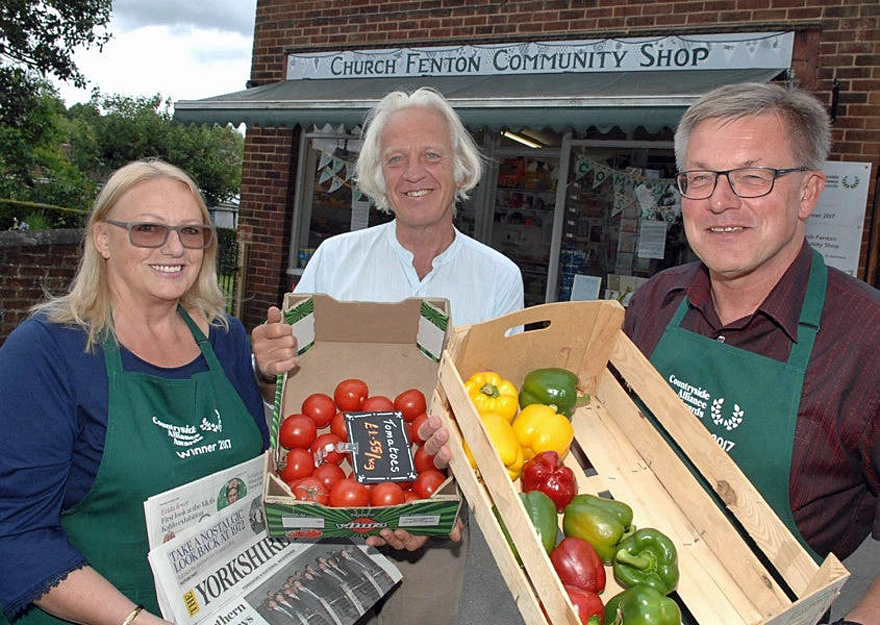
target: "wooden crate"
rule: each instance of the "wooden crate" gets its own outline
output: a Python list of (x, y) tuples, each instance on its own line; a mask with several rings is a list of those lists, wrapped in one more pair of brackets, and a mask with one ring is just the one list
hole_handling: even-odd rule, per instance
[[(440, 382), (430, 410), (444, 418), (452, 434), (452, 469), (527, 624), (546, 624), (539, 601), (554, 625), (580, 623), (518, 499), (519, 482), (511, 482), (462, 384), (473, 372), (492, 369), (519, 386), (529, 370), (552, 366), (566, 368), (579, 374), (579, 390), (592, 396), (590, 403), (577, 409), (573, 418), (576, 442), (565, 463), (576, 471), (580, 493), (606, 493), (633, 506), (635, 526), (659, 528), (676, 542), (682, 576), (677, 591), (679, 601), (700, 625), (770, 624), (775, 625), (815, 624), (825, 613), (849, 575), (833, 554), (818, 567), (750, 483), (621, 329), (624, 309), (614, 300), (549, 304), (532, 307), (486, 323), (456, 328), (440, 365)], [(701, 487), (670, 446), (637, 407), (613, 370), (650, 410), (719, 495), (754, 542), (745, 540)], [(520, 552), (525, 567), (518, 566), (492, 512), (496, 506)], [(465, 438), (477, 461), (479, 476), (471, 469), (460, 442)], [(619, 591), (608, 566), (608, 585), (601, 595), (604, 603)], [(507, 328), (540, 323), (542, 328), (505, 337)]]

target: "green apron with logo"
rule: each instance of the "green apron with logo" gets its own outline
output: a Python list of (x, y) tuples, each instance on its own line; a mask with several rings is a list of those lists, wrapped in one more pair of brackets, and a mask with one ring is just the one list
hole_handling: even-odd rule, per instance
[(818, 562), (819, 557), (805, 542), (795, 524), (789, 496), (790, 470), (795, 430), (805, 374), (818, 329), (826, 292), (827, 269), (821, 255), (814, 250), (806, 295), (801, 310), (796, 341), (786, 363), (728, 345), (682, 328), (680, 324), (688, 309), (688, 301), (685, 296), (651, 356), (651, 362), (749, 479), (793, 534)]
[[(143, 503), (149, 497), (255, 457), (261, 453), (263, 441), (260, 431), (236, 390), (224, 372), (206, 337), (183, 309), (178, 307), (210, 368), (185, 379), (167, 379), (123, 370), (118, 346), (113, 336), (103, 343), (109, 390), (107, 427), (103, 455), (95, 481), (85, 498), (61, 515), (61, 523), (70, 541), (80, 550), (91, 565), (133, 601), (155, 614), (160, 615), (151, 569), (147, 557), (149, 551)], [(17, 623), (66, 623), (33, 606)]]

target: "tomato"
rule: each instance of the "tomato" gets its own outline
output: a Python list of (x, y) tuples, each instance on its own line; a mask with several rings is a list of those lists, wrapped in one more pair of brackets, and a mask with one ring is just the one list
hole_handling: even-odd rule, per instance
[(412, 490), (423, 499), (429, 498), (446, 479), (446, 476), (440, 471), (436, 469), (429, 469), (419, 474), (413, 485)]
[(279, 441), (282, 446), (287, 449), (298, 448), (309, 448), (317, 435), (317, 427), (311, 418), (303, 414), (293, 414), (284, 419), (279, 430)]
[(307, 397), (302, 404), (302, 412), (311, 418), (319, 429), (327, 426), (337, 411), (334, 400), (328, 395), (321, 393), (316, 393)]
[(416, 501), (421, 499), (420, 496), (411, 490), (407, 490), (404, 492), (405, 498), (405, 502)]
[(414, 466), (417, 473), (421, 473), (427, 470), (436, 468), (434, 464), (434, 456), (427, 453), (423, 447), (419, 447), (414, 453), (413, 458)]
[(323, 463), (314, 469), (312, 476), (313, 477), (321, 481), (328, 493), (336, 482), (345, 479), (346, 475), (343, 469), (336, 464), (328, 463)]
[[(338, 436), (332, 433), (325, 433), (318, 436), (314, 441), (310, 449), (313, 455), (320, 449), (326, 449), (328, 445), (334, 447), (342, 441)], [(338, 465), (345, 459), (345, 454), (334, 450), (328, 452), (323, 461), (324, 462)]]
[(310, 501), (318, 503), (322, 505), (327, 505), (329, 501), (329, 497), (328, 490), (321, 481), (313, 476), (302, 477), (291, 485), (292, 490), (297, 500), (302, 501)]
[(341, 440), (346, 441), (348, 440), (348, 436), (345, 424), (344, 412), (338, 412), (332, 419), (330, 423), (330, 432), (340, 437)]
[(339, 481), (332, 487), (329, 497), (329, 504), (333, 507), (363, 507), (369, 505), (370, 498), (368, 489), (353, 478), (346, 478)]
[(409, 430), (411, 443), (414, 443), (421, 446), (426, 442), (419, 433), (419, 430), (424, 422), (428, 420), (428, 416), (425, 412), (416, 417), (413, 421), (410, 422), (411, 429)]
[(391, 411), (395, 410), (394, 403), (388, 398), (384, 396), (374, 396), (366, 398), (362, 404), (361, 411), (370, 412), (378, 412)]
[(412, 421), (421, 414), (426, 412), (427, 408), (425, 396), (420, 390), (413, 388), (400, 393), (394, 400), (394, 407), (403, 414), (404, 421), (408, 422)]
[(291, 483), (300, 478), (312, 475), (314, 468), (314, 462), (312, 454), (307, 449), (295, 448), (288, 451), (286, 457), (286, 463), (279, 473), (280, 477), (287, 483)]
[(404, 491), (397, 483), (388, 481), (373, 485), (371, 492), (371, 497), (370, 501), (372, 506), (389, 506), (404, 503), (405, 499)]
[(369, 395), (367, 384), (361, 380), (351, 378), (341, 381), (336, 387), (334, 393), (334, 400), (339, 411), (357, 411), (361, 410), (361, 404)]

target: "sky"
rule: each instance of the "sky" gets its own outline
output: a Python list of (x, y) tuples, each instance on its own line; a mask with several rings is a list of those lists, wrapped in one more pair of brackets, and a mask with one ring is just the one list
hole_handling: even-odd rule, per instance
[(109, 31), (114, 35), (99, 53), (97, 49), (77, 50), (74, 55), (77, 66), (89, 82), (86, 89), (77, 89), (71, 84), (55, 82), (67, 106), (89, 100), (92, 88), (97, 86), (104, 95), (151, 96), (159, 93), (172, 101), (198, 99), (245, 89), (250, 72), (256, 0), (114, 0)]

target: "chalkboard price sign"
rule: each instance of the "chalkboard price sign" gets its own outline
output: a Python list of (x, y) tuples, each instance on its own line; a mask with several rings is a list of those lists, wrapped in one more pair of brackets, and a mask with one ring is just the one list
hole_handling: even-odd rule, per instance
[(357, 480), (362, 483), (376, 483), (388, 481), (410, 481), (417, 477), (402, 413), (398, 411), (385, 411), (381, 412), (355, 412), (345, 413), (345, 420), (352, 457), (352, 462)]

